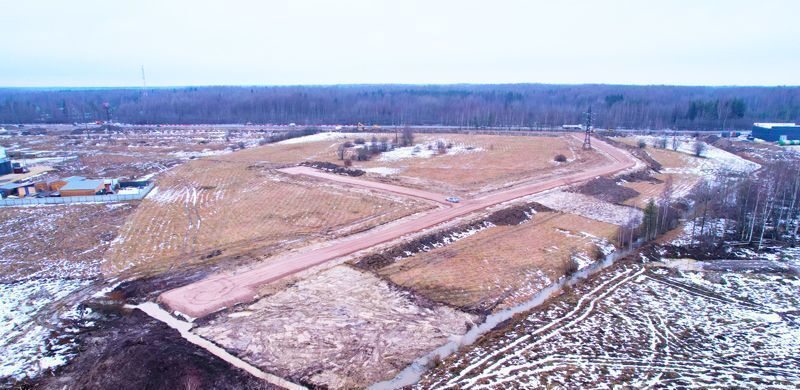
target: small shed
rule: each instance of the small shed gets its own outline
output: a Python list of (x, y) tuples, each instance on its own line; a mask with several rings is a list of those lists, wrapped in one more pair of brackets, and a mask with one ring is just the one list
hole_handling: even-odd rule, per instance
[(49, 189), (53, 191), (58, 191), (67, 184), (72, 181), (82, 181), (87, 179), (81, 176), (72, 176), (66, 178), (55, 180), (49, 183)]
[(59, 192), (62, 197), (79, 196), (91, 196), (103, 193), (106, 190), (105, 181), (101, 179), (95, 180), (83, 179), (85, 180), (73, 180), (69, 181), (58, 189)]
[(3, 197), (12, 196), (16, 196), (22, 198), (29, 196), (35, 195), (37, 191), (33, 183), (29, 182), (23, 182), (21, 183), (8, 183), (0, 185), (0, 193)]

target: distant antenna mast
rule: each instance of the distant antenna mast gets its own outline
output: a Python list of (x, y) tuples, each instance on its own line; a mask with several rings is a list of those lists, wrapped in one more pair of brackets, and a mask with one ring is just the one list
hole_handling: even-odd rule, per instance
[(146, 82), (144, 66), (142, 64), (141, 69), (141, 73), (143, 89), (142, 94), (143, 96), (147, 96)]
[(585, 139), (583, 145), (583, 149), (588, 150), (592, 150), (591, 141), (592, 122), (593, 120), (592, 108), (593, 107), (589, 106), (588, 110), (586, 113), (585, 133)]

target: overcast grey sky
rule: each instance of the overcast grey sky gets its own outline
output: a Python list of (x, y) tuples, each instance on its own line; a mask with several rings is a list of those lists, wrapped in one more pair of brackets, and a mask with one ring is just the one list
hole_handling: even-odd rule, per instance
[(145, 68), (148, 86), (243, 84), (256, 85), (367, 83), (516, 83), (520, 82), (714, 85), (800, 85), (800, 0), (742, 0), (518, 1), (488, 0), (435, 1), (397, 0), (280, 1), (124, 0), (0, 0), (0, 86), (142, 86), (140, 66)]

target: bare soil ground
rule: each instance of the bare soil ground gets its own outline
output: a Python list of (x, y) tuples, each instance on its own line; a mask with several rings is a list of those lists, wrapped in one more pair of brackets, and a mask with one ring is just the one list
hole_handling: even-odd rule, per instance
[(275, 294), (234, 311), (221, 314), (197, 329), (196, 333), (217, 343), (241, 358), (265, 370), (312, 386), (335, 388), (355, 388), (364, 387), (376, 381), (390, 378), (420, 355), (444, 343), (450, 336), (463, 334), (476, 317), (416, 297), (368, 273), (343, 265), (319, 273)]
[(180, 389), (278, 389), (243, 371), (233, 367), (203, 349), (192, 344), (182, 338), (177, 331), (137, 310), (107, 315), (97, 319), (94, 326), (84, 329), (78, 338), (83, 351), (69, 364), (59, 369), (56, 376), (46, 376), (37, 381), (23, 382), (17, 386), (39, 389), (161, 389), (165, 390)]
[(538, 212), (532, 220), (515, 226), (494, 226), (451, 244), (399, 260), (376, 271), (379, 275), (437, 302), (444, 302), (470, 312), (486, 313), (509, 307), (529, 299), (540, 290), (564, 275), (567, 263), (573, 253), (582, 255), (587, 259), (593, 260), (602, 255), (598, 245), (607, 246), (616, 233), (616, 226), (590, 220), (576, 215), (553, 212)]

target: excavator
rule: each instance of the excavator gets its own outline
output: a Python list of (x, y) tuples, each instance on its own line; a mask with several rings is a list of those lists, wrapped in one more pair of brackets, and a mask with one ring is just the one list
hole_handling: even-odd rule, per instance
[[(363, 132), (368, 131), (368, 126), (367, 126), (360, 122), (358, 122), (356, 128), (357, 132)], [(377, 125), (372, 125), (371, 128), (374, 131), (376, 131), (381, 128)]]

